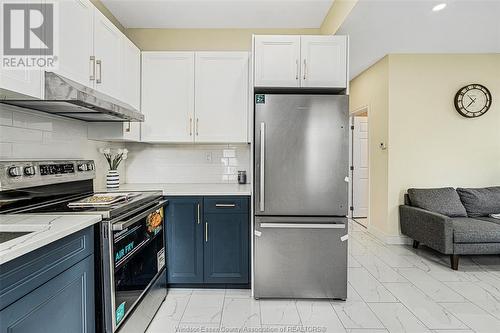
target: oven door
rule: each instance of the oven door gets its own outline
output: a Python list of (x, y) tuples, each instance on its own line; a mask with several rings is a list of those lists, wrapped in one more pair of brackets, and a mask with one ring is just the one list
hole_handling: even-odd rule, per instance
[(166, 201), (161, 201), (152, 207), (124, 221), (120, 221), (110, 224), (111, 237), (109, 237), (109, 257), (111, 297), (110, 302), (112, 322), (112, 331), (116, 330), (132, 312), (135, 307), (151, 286), (163, 272), (165, 265), (164, 220), (164, 208)]

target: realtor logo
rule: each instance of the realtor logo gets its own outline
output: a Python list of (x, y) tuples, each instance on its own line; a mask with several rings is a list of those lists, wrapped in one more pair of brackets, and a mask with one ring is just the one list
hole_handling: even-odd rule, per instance
[(3, 3), (2, 8), (3, 47), (2, 58), (2, 68), (7, 69), (36, 69), (55, 70), (57, 57), (55, 55), (55, 4), (49, 2), (45, 3), (15, 2), (10, 3)]

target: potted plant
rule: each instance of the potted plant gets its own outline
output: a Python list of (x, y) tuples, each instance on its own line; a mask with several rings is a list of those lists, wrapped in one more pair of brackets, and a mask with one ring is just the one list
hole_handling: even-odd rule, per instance
[(117, 170), (120, 164), (123, 160), (127, 159), (128, 151), (127, 149), (115, 148), (100, 148), (99, 152), (103, 154), (107, 161), (109, 166), (109, 170), (106, 176), (106, 184), (107, 188), (111, 189), (115, 189), (119, 188), (119, 183), (120, 183), (118, 170)]

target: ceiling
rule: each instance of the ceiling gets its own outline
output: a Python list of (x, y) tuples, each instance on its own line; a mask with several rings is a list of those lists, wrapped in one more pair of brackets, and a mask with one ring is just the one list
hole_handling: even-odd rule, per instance
[[(381, 0), (360, 0), (339, 29), (338, 34), (346, 34), (350, 36), (350, 70), (351, 78), (356, 76), (384, 56), (391, 53), (500, 53), (500, 1), (468, 0), (451, 1), (447, 0), (432, 1), (398, 0), (387, 1)], [(443, 10), (436, 13), (431, 10), (437, 3), (447, 2), (447, 7)]]
[(103, 4), (107, 7), (124, 27), (129, 28), (319, 28), (334, 0), (157, 0), (153, 1), (143, 0), (102, 0)]

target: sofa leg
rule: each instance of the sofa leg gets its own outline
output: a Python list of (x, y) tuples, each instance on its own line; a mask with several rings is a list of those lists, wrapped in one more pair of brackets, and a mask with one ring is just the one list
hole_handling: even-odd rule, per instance
[(420, 243), (419, 241), (415, 240), (413, 240), (413, 247), (414, 249), (418, 249), (418, 247)]
[(459, 259), (459, 255), (455, 255), (454, 254), (450, 255), (451, 268), (454, 270), (458, 270)]

